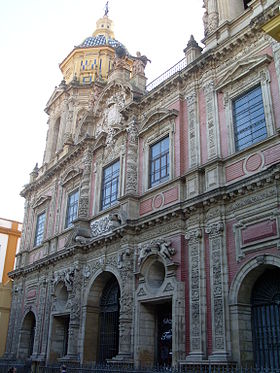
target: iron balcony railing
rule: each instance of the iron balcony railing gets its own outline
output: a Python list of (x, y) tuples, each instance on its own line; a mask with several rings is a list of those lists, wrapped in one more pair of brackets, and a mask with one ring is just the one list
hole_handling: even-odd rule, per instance
[(174, 75), (178, 72), (184, 69), (187, 65), (186, 59), (185, 57), (173, 66), (158, 77), (151, 82), (146, 86), (146, 89), (148, 92), (152, 90), (163, 82), (165, 81)]

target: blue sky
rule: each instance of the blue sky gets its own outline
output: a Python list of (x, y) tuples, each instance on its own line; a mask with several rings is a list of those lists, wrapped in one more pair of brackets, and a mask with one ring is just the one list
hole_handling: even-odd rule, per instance
[[(0, 63), (1, 79), (0, 102), (0, 158), (1, 162), (0, 193), (0, 217), (22, 221), (24, 200), (19, 194), (24, 184), (28, 183), (30, 174), (37, 161), (41, 166), (44, 150), (48, 118), (44, 111), (45, 106), (55, 87), (62, 79), (58, 65), (71, 50), (94, 31), (97, 19), (104, 15), (105, 0), (0, 0), (0, 36), (1, 54)], [(115, 37), (126, 46), (130, 53), (135, 55), (138, 50), (153, 61), (147, 66), (146, 73), (149, 82), (158, 76), (184, 57), (183, 51), (192, 33), (198, 42), (203, 38), (202, 7), (203, 0), (176, 0), (166, 2), (161, 0), (110, 0), (109, 5), (109, 16), (114, 22)]]

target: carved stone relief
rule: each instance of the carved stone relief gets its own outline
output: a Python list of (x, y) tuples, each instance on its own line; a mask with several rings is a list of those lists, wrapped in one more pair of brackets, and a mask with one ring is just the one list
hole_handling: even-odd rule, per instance
[(213, 302), (212, 315), (213, 341), (213, 354), (217, 350), (224, 351), (226, 350), (225, 331), (225, 313), (224, 296), (222, 268), (223, 264), (222, 260), (223, 250), (223, 235), (224, 225), (221, 221), (211, 224), (206, 227), (205, 231), (209, 236), (210, 253), (211, 283), (211, 297)]
[(206, 117), (207, 135), (208, 139), (207, 144), (208, 156), (208, 160), (218, 155), (219, 144), (217, 116), (216, 109), (217, 111), (216, 104), (216, 96), (215, 98), (216, 93), (214, 89), (214, 82), (213, 81), (206, 83), (203, 88), (205, 96), (206, 106)]
[(189, 158), (189, 166), (192, 167), (196, 166), (199, 162), (199, 152), (200, 154), (199, 145), (199, 134), (198, 127), (199, 129), (197, 114), (197, 93), (194, 91), (186, 97), (187, 102), (188, 122), (188, 126)]
[(191, 345), (191, 354), (195, 352), (202, 355), (202, 339), (201, 330), (203, 323), (202, 323), (201, 300), (201, 277), (200, 270), (201, 266), (200, 261), (200, 247), (201, 243), (202, 231), (200, 228), (194, 228), (188, 230), (185, 237), (188, 241), (189, 262), (190, 284), (190, 308), (191, 306), (190, 315), (190, 333), (191, 337), (190, 341)]

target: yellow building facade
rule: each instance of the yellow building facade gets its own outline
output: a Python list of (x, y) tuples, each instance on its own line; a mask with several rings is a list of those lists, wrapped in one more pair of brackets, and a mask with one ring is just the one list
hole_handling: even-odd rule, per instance
[(1, 332), (0, 345), (0, 356), (4, 355), (5, 349), (6, 339), (8, 328), (9, 319), (11, 302), (12, 290), (12, 283), (7, 274), (14, 269), (15, 256), (20, 243), (20, 238), (21, 234), (22, 224), (18, 222), (0, 218), (0, 287), (0, 328)]

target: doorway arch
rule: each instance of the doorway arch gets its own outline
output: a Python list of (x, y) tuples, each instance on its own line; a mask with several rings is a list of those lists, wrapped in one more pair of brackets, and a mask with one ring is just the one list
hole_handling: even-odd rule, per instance
[[(275, 271), (280, 277), (280, 258), (272, 255), (265, 254), (257, 256), (246, 263), (235, 276), (231, 285), (229, 295), (229, 304), (231, 324), (232, 358), (236, 361), (245, 366), (254, 366), (258, 364), (255, 350), (256, 336), (253, 331), (255, 321), (253, 318), (253, 309), (256, 302), (258, 292), (261, 291), (260, 285), (268, 273)], [(280, 329), (278, 333), (280, 334)]]
[(118, 354), (119, 346), (119, 324), (120, 302), (120, 288), (119, 283), (115, 275), (110, 272), (105, 271), (97, 276), (92, 285), (88, 294), (87, 303), (85, 307), (86, 313), (84, 343), (84, 352), (83, 359), (85, 363), (92, 362), (97, 362), (102, 363), (109, 359), (111, 359)]
[(20, 332), (20, 336), (19, 349), (18, 354), (19, 358), (25, 359), (30, 358), (33, 352), (36, 323), (36, 319), (34, 313), (30, 310), (25, 316), (23, 320), (22, 326)]

